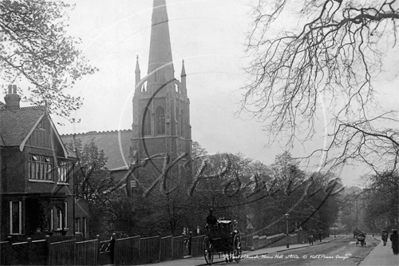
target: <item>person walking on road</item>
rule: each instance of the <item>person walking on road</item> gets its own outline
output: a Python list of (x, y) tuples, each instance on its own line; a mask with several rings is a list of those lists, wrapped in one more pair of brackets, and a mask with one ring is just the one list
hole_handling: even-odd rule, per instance
[(388, 239), (388, 232), (385, 230), (383, 230), (382, 235), (383, 244), (385, 247)]
[(398, 255), (398, 237), (397, 230), (395, 229), (393, 229), (393, 231), (390, 237), (390, 239), (392, 243), (392, 248), (394, 255)]
[(210, 209), (209, 211), (209, 215), (207, 216), (206, 221), (209, 226), (215, 226), (217, 224), (217, 220), (215, 216), (213, 216), (213, 209)]

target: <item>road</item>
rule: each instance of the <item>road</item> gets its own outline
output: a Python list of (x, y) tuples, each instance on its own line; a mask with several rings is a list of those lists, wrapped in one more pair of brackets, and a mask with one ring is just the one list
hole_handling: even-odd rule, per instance
[(240, 265), (277, 265), (281, 266), (292, 265), (310, 265), (314, 266), (321, 265), (358, 265), (370, 252), (379, 242), (379, 241), (370, 236), (366, 239), (367, 245), (364, 247), (356, 246), (354, 239), (349, 236), (339, 236), (336, 240), (324, 244), (311, 246), (303, 248), (281, 252), (268, 254), (260, 254), (258, 255), (245, 257), (240, 263)]
[[(356, 246), (354, 239), (350, 236), (344, 236), (340, 235), (336, 239), (329, 237), (329, 242), (323, 240), (323, 243), (317, 242), (317, 245), (312, 246), (304, 245), (293, 245), (291, 250), (284, 251), (285, 247), (267, 248), (243, 253), (243, 258), (238, 264), (235, 262), (225, 263), (223, 255), (219, 258), (218, 254), (214, 256), (214, 265), (238, 266), (251, 265), (279, 265), (277, 266), (293, 265), (297, 266), (306, 265), (316, 266), (321, 265), (358, 265), (380, 241), (375, 239), (371, 236), (367, 236), (366, 243), (366, 247)], [(205, 265), (204, 257), (196, 257), (180, 260), (166, 261), (153, 264), (151, 265), (174, 266), (184, 266), (193, 265), (191, 266)], [(271, 251), (275, 253), (265, 253)], [(293, 246), (299, 246), (299, 249)], [(282, 250), (279, 252), (275, 251)]]

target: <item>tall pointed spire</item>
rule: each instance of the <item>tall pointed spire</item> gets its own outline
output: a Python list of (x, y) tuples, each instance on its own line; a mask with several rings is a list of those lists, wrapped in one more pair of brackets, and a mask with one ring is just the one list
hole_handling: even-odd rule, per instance
[[(152, 74), (149, 80), (149, 86), (153, 84), (163, 84), (168, 81), (174, 78), (174, 71), (170, 38), (168, 22), (168, 18), (166, 6), (166, 0), (154, 0), (153, 4), (152, 23), (151, 32), (150, 49), (148, 69), (148, 74)], [(153, 74), (154, 70), (157, 72)]]
[(184, 63), (184, 60), (182, 60), (182, 66), (181, 77), (185, 77), (186, 75)]
[(182, 64), (181, 77), (181, 81), (183, 88), (184, 91), (186, 91), (186, 73), (184, 64), (184, 60), (182, 60)]
[(137, 85), (139, 82), (141, 78), (141, 73), (139, 65), (139, 57), (137, 56), (136, 62), (135, 77), (135, 84)]

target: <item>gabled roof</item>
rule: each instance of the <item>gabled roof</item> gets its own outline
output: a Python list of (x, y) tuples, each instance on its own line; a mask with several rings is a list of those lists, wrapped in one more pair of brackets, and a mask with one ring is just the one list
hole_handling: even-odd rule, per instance
[(42, 117), (45, 112), (45, 107), (24, 107), (16, 109), (10, 110), (6, 108), (0, 108), (0, 134), (2, 135), (4, 146), (20, 146), (25, 139), (31, 131), (34, 126), (38, 120)]
[(25, 144), (31, 135), (32, 133), (44, 116), (47, 116), (49, 120), (54, 133), (60, 143), (64, 153), (64, 155), (67, 159), (68, 154), (63, 144), (59, 134), (54, 124), (46, 111), (46, 108), (43, 106), (37, 106), (33, 107), (25, 107), (14, 109), (0, 108), (0, 134), (2, 138), (1, 143), (2, 141), (3, 146), (19, 146), (20, 151), (23, 151)]
[(99, 150), (103, 150), (105, 155), (108, 159), (106, 165), (107, 168), (111, 170), (114, 169), (124, 167), (129, 163), (129, 157), (130, 151), (132, 134), (132, 130), (123, 130), (117, 131), (107, 131), (99, 132), (93, 131), (85, 133), (69, 134), (60, 136), (65, 144), (73, 142), (74, 138), (81, 140), (83, 146), (90, 143), (92, 141), (95, 143)]

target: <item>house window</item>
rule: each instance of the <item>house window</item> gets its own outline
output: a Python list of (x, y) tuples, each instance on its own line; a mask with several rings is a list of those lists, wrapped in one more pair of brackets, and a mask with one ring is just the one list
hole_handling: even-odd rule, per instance
[(70, 173), (73, 169), (73, 167), (72, 163), (63, 161), (58, 161), (58, 182), (61, 183), (68, 183), (68, 178), (70, 174)]
[(51, 181), (53, 180), (52, 167), (52, 161), (50, 157), (43, 156), (37, 155), (30, 155), (28, 165), (29, 163), (29, 179), (44, 180)]
[(11, 201), (10, 204), (10, 234), (22, 234), (22, 202), (20, 201)]
[(64, 202), (64, 228), (68, 228), (68, 207), (67, 202)]
[(50, 229), (53, 230), (54, 230), (54, 217), (53, 219), (54, 215), (54, 209), (51, 209), (50, 216), (51, 221), (50, 225)]
[(81, 219), (80, 217), (75, 219), (75, 233), (81, 233), (82, 235), (82, 236), (86, 237), (87, 223), (86, 217), (82, 217)]
[(53, 219), (51, 227), (52, 229), (61, 230), (65, 228), (67, 228), (68, 223), (67, 222), (67, 202), (64, 202), (64, 206), (60, 205), (54, 206), (51, 212)]
[(84, 237), (86, 237), (87, 229), (87, 224), (86, 217), (83, 217), (82, 220), (82, 233)]
[(61, 230), (63, 227), (63, 214), (61, 208), (56, 208), (57, 217), (56, 218), (56, 225), (57, 225), (56, 229)]
[(165, 112), (163, 107), (161, 106), (159, 106), (156, 110), (156, 115), (155, 119), (156, 123), (155, 122), (156, 127), (156, 131), (155, 129), (157, 135), (161, 135), (165, 134)]
[(75, 235), (76, 233), (80, 233), (82, 232), (81, 225), (81, 218), (75, 218)]
[(151, 123), (151, 113), (149, 108), (145, 108), (143, 111), (143, 134), (144, 136), (149, 135), (151, 135), (152, 128)]

